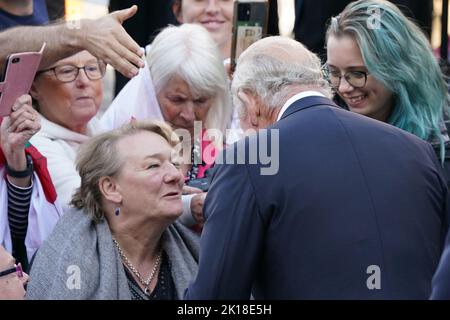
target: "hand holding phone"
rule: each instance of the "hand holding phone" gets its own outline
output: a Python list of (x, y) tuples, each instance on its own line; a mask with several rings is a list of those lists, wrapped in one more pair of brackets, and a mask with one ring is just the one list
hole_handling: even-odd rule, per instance
[(236, 64), (236, 62), (242, 52), (246, 50), (250, 45), (259, 40), (267, 33), (268, 17), (268, 0), (237, 0), (234, 2), (233, 25), (233, 29), (231, 55), (231, 73), (233, 72)]
[(28, 52), (11, 54), (8, 58), (4, 75), (4, 77), (0, 83), (0, 116), (6, 116), (10, 114), (12, 110), (12, 107), (17, 99), (21, 96), (28, 93), (30, 89), (39, 66), (44, 48), (45, 48), (45, 42), (39, 52)]

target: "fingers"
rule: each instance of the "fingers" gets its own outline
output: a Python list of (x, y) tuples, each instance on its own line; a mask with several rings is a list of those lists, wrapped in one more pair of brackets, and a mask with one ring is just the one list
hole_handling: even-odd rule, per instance
[(141, 49), (138, 45), (134, 46), (134, 40), (126, 34), (126, 37), (121, 38), (117, 45), (113, 47), (115, 51), (110, 52), (112, 55), (110, 64), (117, 70), (126, 76), (130, 78), (137, 75), (139, 70), (138, 67), (142, 69), (145, 65), (142, 59)]
[(202, 213), (198, 214), (194, 214), (193, 217), (197, 224), (201, 225), (199, 226), (203, 226), (203, 225), (205, 221)]
[(36, 133), (40, 130), (40, 122), (36, 120), (29, 120), (28, 119), (21, 121), (19, 124), (15, 125), (14, 130), (13, 132), (20, 133), (22, 133), (29, 139)]
[(97, 38), (92, 35), (87, 46), (88, 50), (100, 59), (114, 67), (117, 71), (130, 78), (138, 74), (139, 69), (145, 65), (141, 57), (141, 49), (119, 24), (118, 26), (122, 30), (116, 30), (116, 32), (108, 34), (106, 37)]
[(200, 194), (196, 194), (191, 200), (191, 211), (195, 213), (199, 213), (202, 214), (203, 212), (203, 207), (204, 203), (207, 193), (202, 193)]
[[(137, 75), (138, 71), (136, 67), (142, 68), (144, 67), (144, 63), (142, 59), (143, 53), (141, 48), (123, 28), (117, 28), (116, 35), (117, 45), (112, 47), (116, 52), (111, 53), (113, 57), (110, 63), (113, 67), (126, 76), (131, 77)], [(113, 17), (121, 24), (126, 20), (135, 15), (138, 9), (136, 5), (131, 6), (133, 7), (111, 13), (112, 18)]]
[(134, 16), (136, 13), (138, 9), (137, 5), (134, 5), (129, 8), (113, 12), (113, 13), (110, 14), (117, 19), (121, 24), (126, 20)]
[(144, 67), (144, 63), (142, 59), (143, 54), (144, 54), (143, 50), (135, 41), (126, 31), (120, 24), (116, 24), (111, 27), (112, 29), (112, 34), (117, 42), (117, 46), (112, 46), (112, 48), (116, 54), (132, 63), (134, 65), (140, 67)]
[(136, 66), (140, 58), (132, 53), (127, 49), (122, 46), (118, 43), (116, 43), (114, 51), (113, 49), (105, 51), (104, 55), (98, 55), (102, 60), (109, 64), (115, 69), (126, 77), (131, 78), (137, 75), (139, 70)]
[(197, 201), (199, 205), (203, 206), (207, 193), (206, 192), (202, 192), (202, 193), (195, 196), (193, 197), (198, 199), (197, 200)]
[(32, 102), (31, 96), (27, 94), (25, 94), (21, 96), (13, 103), (12, 110), (13, 112), (20, 109), (22, 106), (27, 105), (31, 106)]
[(185, 194), (196, 194), (204, 192), (200, 189), (194, 187), (186, 186), (187, 185), (183, 186), (182, 193)]
[(191, 205), (193, 201), (193, 206), (191, 206), (191, 208), (192, 214), (197, 223), (202, 224), (204, 223), (204, 215), (203, 213), (204, 201), (206, 197), (207, 193), (201, 193), (203, 194), (198, 194), (193, 197), (191, 201)]
[(0, 136), (6, 135), (6, 133), (10, 125), (10, 123), (11, 121), (9, 116), (6, 116), (5, 118), (4, 116), (0, 126), (0, 132), (1, 132)]
[(143, 51), (140, 47), (126, 31), (122, 26), (121, 23), (135, 14), (137, 10), (137, 5), (130, 8), (114, 12), (107, 16), (96, 20), (88, 20), (85, 24), (83, 36), (84, 47), (93, 54), (107, 63), (113, 66), (114, 68), (125, 76), (130, 78), (137, 75), (139, 69), (145, 66), (143, 59)]
[(14, 105), (15, 110), (10, 115), (10, 121), (8, 130), (11, 132), (19, 133), (23, 131), (28, 131), (27, 135), (30, 135), (30, 137), (40, 129), (40, 118), (38, 113), (31, 105), (31, 96), (25, 95), (19, 98)]

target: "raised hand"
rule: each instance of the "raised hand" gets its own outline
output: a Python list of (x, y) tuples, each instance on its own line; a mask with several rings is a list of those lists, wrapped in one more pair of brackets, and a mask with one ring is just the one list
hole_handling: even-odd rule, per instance
[(12, 107), (13, 111), (8, 117), (4, 117), (1, 125), (0, 126), (0, 144), (9, 166), (16, 170), (22, 170), (26, 168), (25, 149), (25, 145), (30, 138), (41, 128), (40, 120), (38, 112), (31, 107), (31, 97), (26, 94), (18, 98)]
[(134, 5), (127, 9), (116, 11), (104, 17), (94, 20), (81, 20), (81, 26), (82, 34), (80, 39), (83, 47), (98, 58), (111, 65), (118, 71), (124, 75), (131, 78), (138, 73), (138, 68), (144, 67), (144, 63), (142, 59), (143, 51), (135, 41), (127, 33), (121, 25), (124, 21), (134, 16), (138, 8)]

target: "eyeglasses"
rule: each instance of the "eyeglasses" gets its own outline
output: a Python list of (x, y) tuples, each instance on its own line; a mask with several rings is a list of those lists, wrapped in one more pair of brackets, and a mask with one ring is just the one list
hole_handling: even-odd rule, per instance
[(38, 74), (50, 71), (52, 71), (57, 79), (62, 82), (66, 83), (74, 81), (78, 76), (80, 69), (83, 69), (88, 79), (93, 80), (97, 80), (102, 79), (104, 75), (106, 70), (106, 65), (103, 61), (98, 61), (94, 63), (90, 63), (82, 67), (78, 67), (71, 65), (63, 65), (48, 69), (39, 71)]
[(12, 273), (16, 272), (18, 277), (21, 278), (23, 277), (23, 270), (20, 262), (13, 267), (11, 268), (0, 272), (0, 277), (8, 275)]
[(349, 71), (343, 75), (338, 71), (330, 70), (328, 66), (324, 66), (322, 70), (323, 70), (325, 76), (329, 81), (333, 88), (338, 89), (340, 85), (341, 80), (342, 76), (352, 87), (357, 88), (361, 88), (365, 86), (367, 81), (367, 76), (371, 73), (364, 71)]

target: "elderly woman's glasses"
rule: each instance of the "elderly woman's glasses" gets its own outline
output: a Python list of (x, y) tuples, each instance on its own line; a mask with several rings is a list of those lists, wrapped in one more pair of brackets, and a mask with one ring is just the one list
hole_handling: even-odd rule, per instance
[(104, 62), (98, 61), (99, 62), (89, 63), (82, 67), (77, 67), (73, 65), (63, 65), (48, 69), (40, 71), (38, 74), (45, 72), (52, 71), (57, 79), (62, 82), (66, 83), (74, 81), (78, 76), (80, 69), (83, 69), (88, 79), (93, 80), (97, 80), (102, 79), (104, 75), (106, 70), (106, 66)]
[(8, 275), (12, 273), (16, 272), (18, 277), (21, 278), (23, 277), (23, 270), (20, 262), (19, 264), (17, 264), (13, 267), (11, 268), (0, 272), (0, 277)]
[(324, 66), (322, 69), (326, 78), (327, 78), (333, 88), (338, 89), (343, 76), (347, 82), (354, 88), (361, 88), (365, 86), (367, 81), (367, 77), (369, 74), (369, 72), (363, 71), (349, 71), (343, 75), (338, 71), (330, 70), (328, 66)]

